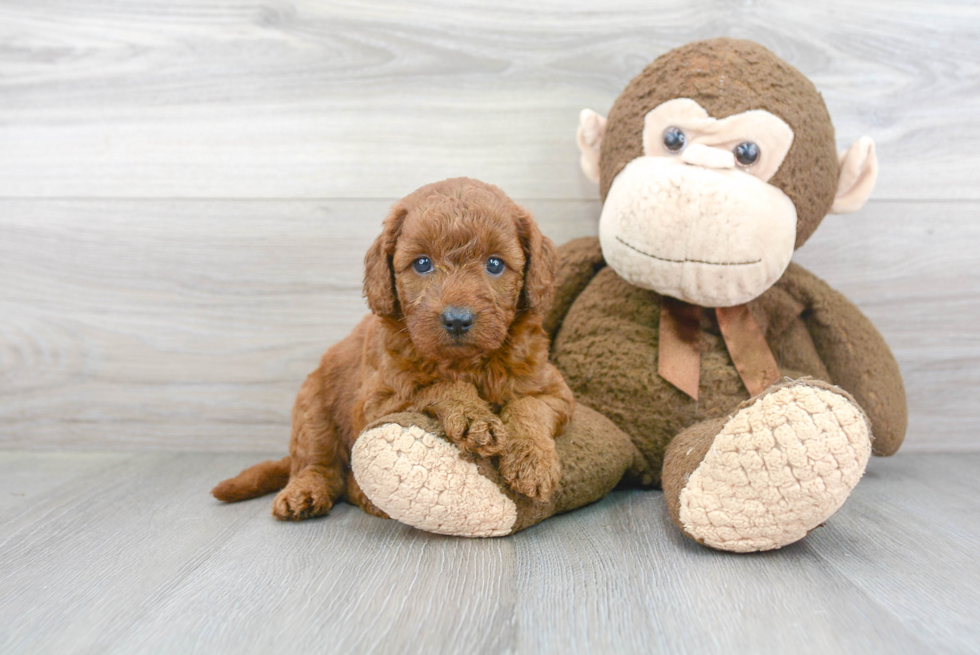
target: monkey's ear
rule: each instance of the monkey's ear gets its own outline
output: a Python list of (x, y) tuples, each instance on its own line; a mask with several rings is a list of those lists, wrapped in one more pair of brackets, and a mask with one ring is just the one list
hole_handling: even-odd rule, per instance
[(365, 269), (363, 287), (363, 294), (372, 312), (380, 316), (390, 316), (395, 314), (398, 310), (394, 271), (392, 261), (398, 237), (408, 209), (400, 202), (394, 206), (384, 222), (382, 232), (376, 239), (365, 255)]
[(600, 178), (599, 167), (600, 151), (606, 125), (606, 118), (589, 109), (583, 109), (580, 113), (580, 120), (577, 135), (577, 141), (581, 152), (580, 165), (587, 178), (598, 184)]
[(871, 193), (876, 181), (878, 170), (878, 164), (873, 141), (868, 137), (862, 137), (845, 151), (839, 152), (839, 165), (840, 169), (837, 192), (830, 213), (839, 214), (857, 211), (864, 205)]
[(518, 232), (525, 258), (524, 273), (524, 285), (521, 303), (522, 308), (543, 313), (550, 307), (555, 295), (555, 271), (557, 263), (557, 255), (553, 242), (541, 233), (531, 214), (522, 208), (517, 208), (516, 215)]

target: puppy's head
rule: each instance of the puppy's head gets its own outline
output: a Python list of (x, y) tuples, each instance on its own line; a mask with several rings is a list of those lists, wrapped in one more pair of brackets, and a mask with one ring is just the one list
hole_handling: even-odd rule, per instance
[(462, 177), (424, 186), (396, 204), (384, 222), (383, 231), (365, 256), (364, 294), (373, 313), (402, 320), (416, 349), (430, 358), (467, 359), (497, 350), (504, 344), (511, 326), (519, 316), (543, 313), (553, 299), (555, 254), (552, 242), (542, 235), (529, 213), (517, 205), (497, 187)]

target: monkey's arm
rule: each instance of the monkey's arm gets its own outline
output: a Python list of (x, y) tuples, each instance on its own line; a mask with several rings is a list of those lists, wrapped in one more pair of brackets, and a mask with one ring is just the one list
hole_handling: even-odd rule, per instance
[(568, 242), (557, 248), (558, 263), (555, 277), (556, 291), (555, 298), (544, 320), (544, 328), (550, 339), (554, 338), (566, 314), (576, 298), (581, 293), (591, 280), (605, 265), (598, 238), (594, 237), (582, 237)]
[(811, 273), (793, 263), (778, 283), (807, 306), (801, 317), (810, 333), (818, 353), (836, 384), (852, 394), (869, 417), (874, 437), (873, 452), (877, 455), (892, 455), (898, 450), (904, 438), (907, 424), (907, 410), (905, 392), (898, 365), (885, 341), (869, 320), (848, 299)]

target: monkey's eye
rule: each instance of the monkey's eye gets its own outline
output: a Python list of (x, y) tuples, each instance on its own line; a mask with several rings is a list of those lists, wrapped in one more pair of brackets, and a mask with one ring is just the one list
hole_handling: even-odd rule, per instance
[(743, 142), (735, 147), (733, 152), (739, 165), (745, 167), (750, 167), (758, 161), (760, 154), (759, 146), (752, 142)]
[(433, 265), (431, 261), (428, 257), (423, 256), (416, 259), (413, 263), (413, 267), (416, 272), (420, 274), (427, 274), (433, 270)]
[(664, 147), (671, 153), (678, 153), (686, 146), (686, 138), (684, 134), (679, 128), (673, 127), (669, 127), (664, 131), (663, 138)]
[(505, 265), (502, 260), (496, 257), (492, 257), (488, 259), (486, 266), (486, 271), (493, 276), (499, 276), (505, 270)]

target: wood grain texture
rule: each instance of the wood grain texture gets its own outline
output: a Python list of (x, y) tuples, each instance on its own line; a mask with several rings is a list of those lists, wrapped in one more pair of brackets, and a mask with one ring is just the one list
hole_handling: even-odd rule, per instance
[(538, 3), (429, 0), (344, 1), (172, 0), (166, 3), (113, 0), (2, 0), (0, 10), (0, 195), (33, 197), (390, 198), (441, 178), (468, 175), (495, 182), (522, 198), (595, 198), (595, 191), (578, 170), (574, 136), (579, 110), (586, 106), (605, 113), (624, 85), (657, 55), (691, 40), (726, 35), (759, 41), (805, 72), (823, 93), (835, 122), (841, 148), (866, 133), (876, 139), (882, 163), (878, 199), (980, 199), (977, 170), (980, 147), (980, 69), (980, 5), (974, 2), (834, 1), (815, 3), (637, 0), (597, 4), (583, 0)]
[[(38, 496), (21, 496), (15, 516), (0, 518), (0, 649), (4, 653), (225, 653), (312, 652), (375, 653), (755, 653), (965, 653), (980, 648), (980, 574), (975, 545), (980, 534), (977, 470), (980, 454), (903, 456), (871, 462), (870, 471), (838, 514), (804, 541), (776, 552), (745, 556), (714, 552), (683, 538), (667, 518), (660, 492), (617, 492), (598, 503), (505, 539), (465, 540), (425, 534), (341, 504), (325, 519), (298, 523), (278, 523), (269, 514), (271, 497), (230, 506), (217, 503), (206, 494), (213, 481), (255, 460), (256, 455), (159, 453), (128, 456), (95, 472), (80, 465), (68, 494), (63, 486)], [(63, 469), (55, 454), (29, 454), (55, 463), (33, 462), (38, 478)], [(0, 452), (0, 471), (21, 461), (23, 454)]]
[(76, 478), (86, 475), (92, 476), (131, 458), (133, 454), (121, 453), (88, 452), (6, 451), (0, 454), (0, 521), (9, 520), (26, 505), (30, 505), (36, 498), (55, 489), (69, 487)]
[[(807, 544), (843, 576), (900, 619), (901, 623), (937, 652), (966, 653), (980, 649), (980, 631), (975, 617), (980, 613), (980, 577), (977, 566), (980, 538), (980, 525), (975, 519), (977, 513), (970, 499), (980, 497), (980, 483), (974, 471), (978, 462), (975, 454), (952, 466), (948, 457), (900, 457), (872, 466), (845, 511), (832, 518), (835, 531), (818, 531)], [(938, 612), (946, 619), (936, 622), (931, 617)]]
[[(366, 310), (361, 294), (362, 256), (392, 201), (0, 201), (0, 400), (0, 446), (43, 447), (264, 451), (286, 448), (289, 416), (295, 392), (324, 350), (347, 334)], [(980, 386), (980, 274), (978, 202), (915, 203), (874, 201), (858, 215), (830, 217), (796, 258), (856, 302), (878, 326), (895, 352), (905, 377), (912, 412), (907, 450), (978, 450), (976, 399)], [(598, 202), (528, 201), (544, 230), (558, 242), (596, 232)]]

